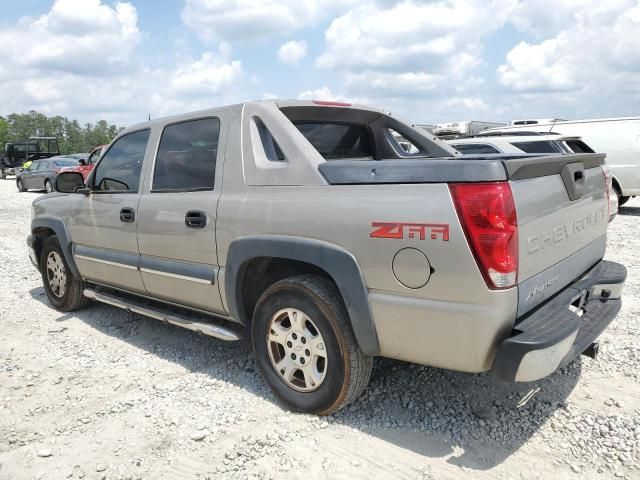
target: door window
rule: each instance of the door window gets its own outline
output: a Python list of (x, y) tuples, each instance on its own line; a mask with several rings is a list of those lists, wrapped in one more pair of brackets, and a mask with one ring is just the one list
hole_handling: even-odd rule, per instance
[(167, 126), (163, 131), (158, 150), (154, 172), (152, 192), (169, 192), (191, 190), (210, 190), (214, 188), (216, 161), (220, 129), (220, 121), (216, 118), (205, 118)]
[(105, 154), (96, 168), (96, 173), (94, 179), (94, 190), (101, 191), (130, 192), (137, 192), (146, 148), (150, 132), (148, 129), (128, 134), (118, 139)]

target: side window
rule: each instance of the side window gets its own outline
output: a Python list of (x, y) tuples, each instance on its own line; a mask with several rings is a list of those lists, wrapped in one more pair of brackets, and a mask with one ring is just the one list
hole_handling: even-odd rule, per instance
[(137, 192), (146, 148), (150, 132), (148, 129), (128, 134), (118, 139), (106, 153), (104, 157), (97, 167), (94, 179), (94, 189), (100, 191)]
[(206, 118), (165, 126), (158, 149), (153, 178), (152, 192), (195, 190), (209, 190), (214, 188), (216, 162), (220, 129), (220, 121), (216, 118)]
[(39, 169), (40, 167), (41, 162), (37, 161), (33, 161), (30, 167), (29, 168), (30, 171), (35, 171)]
[(491, 154), (500, 153), (500, 151), (494, 147), (488, 144), (452, 144), (452, 147), (462, 153), (467, 154)]

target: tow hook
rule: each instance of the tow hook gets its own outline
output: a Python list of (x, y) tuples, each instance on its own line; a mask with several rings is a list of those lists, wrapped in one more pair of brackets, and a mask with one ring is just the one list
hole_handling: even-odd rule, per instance
[(596, 358), (599, 352), (599, 342), (594, 342), (585, 349), (582, 353), (582, 355), (584, 355), (593, 359), (597, 359)]

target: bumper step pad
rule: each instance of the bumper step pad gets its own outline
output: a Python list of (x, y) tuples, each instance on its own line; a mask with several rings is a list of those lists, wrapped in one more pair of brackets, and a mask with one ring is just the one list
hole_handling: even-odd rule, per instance
[[(560, 367), (569, 363), (590, 346), (613, 320), (621, 308), (620, 289), (626, 278), (626, 270), (623, 265), (607, 261), (602, 261), (581, 279), (572, 284), (545, 303), (519, 320), (513, 328), (512, 336), (503, 341), (499, 347), (491, 372), (500, 379), (507, 381), (532, 381), (545, 377)], [(577, 314), (578, 310), (582, 310), (582, 315)]]

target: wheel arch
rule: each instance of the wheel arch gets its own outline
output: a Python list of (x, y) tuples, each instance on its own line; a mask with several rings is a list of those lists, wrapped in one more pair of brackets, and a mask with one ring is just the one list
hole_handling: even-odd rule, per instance
[(67, 264), (75, 277), (81, 278), (72, 253), (72, 246), (70, 237), (64, 222), (60, 219), (48, 217), (33, 218), (31, 224), (31, 232), (35, 239), (34, 247), (39, 259), (42, 243), (45, 238), (54, 234), (57, 238), (65, 258)]
[(623, 191), (622, 185), (618, 178), (614, 175), (612, 175), (612, 185), (614, 189), (619, 196), (624, 196)]
[(250, 325), (252, 313), (246, 307), (244, 286), (248, 269), (256, 259), (266, 259), (284, 263), (293, 268), (296, 261), (300, 270), (294, 273), (311, 273), (324, 274), (334, 282), (339, 290), (347, 309), (354, 334), (362, 351), (368, 355), (379, 355), (380, 349), (372, 313), (368, 301), (368, 292), (362, 273), (356, 260), (350, 253), (338, 246), (322, 241), (294, 237), (274, 236), (252, 236), (238, 239), (231, 243), (228, 250), (224, 281), (225, 293), (231, 316), (246, 325)]

